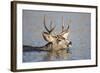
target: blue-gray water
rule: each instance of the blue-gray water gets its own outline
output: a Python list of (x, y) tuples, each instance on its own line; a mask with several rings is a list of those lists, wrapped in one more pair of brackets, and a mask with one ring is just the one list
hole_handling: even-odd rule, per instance
[[(57, 25), (56, 26), (55, 30), (52, 32), (55, 34), (59, 34), (61, 31), (62, 17), (63, 15), (66, 26), (64, 27), (66, 27), (68, 23), (70, 26), (70, 31), (69, 38), (72, 42), (72, 48), (70, 49), (72, 53), (68, 56), (67, 60), (78, 60), (87, 59), (91, 59), (91, 14), (89, 13), (85, 13), (69, 12), (53, 12), (41, 11), (27, 10), (23, 10), (23, 45), (40, 46), (45, 45), (47, 42), (43, 39), (42, 34), (43, 31), (47, 31), (44, 29), (43, 22), (43, 18), (45, 14), (47, 16), (46, 20), (46, 24), (49, 28), (50, 22), (52, 20), (53, 20), (53, 24)], [(43, 60), (45, 56), (47, 56), (46, 52), (39, 52), (33, 51), (31, 52), (23, 52), (23, 62), (31, 62), (44, 61), (46, 60)]]
[[(47, 55), (48, 53), (43, 51), (30, 51), (30, 52), (23, 52), (23, 62), (42, 62), (42, 61), (50, 61), (48, 60), (48, 56)], [(68, 56), (66, 56), (67, 58), (65, 59), (64, 60), (85, 60), (85, 59), (90, 59), (88, 57), (89, 56), (89, 53), (85, 54), (84, 57), (77, 56), (77, 54), (75, 54), (74, 50), (73, 50), (73, 48), (70, 48), (70, 51), (71, 53)], [(54, 61), (58, 61), (62, 59), (54, 59)], [(87, 51), (89, 51), (88, 49)], [(63, 60), (63, 59), (62, 60)]]
[[(36, 62), (49, 61), (48, 58), (48, 54), (47, 56), (48, 52), (43, 51), (39, 51), (33, 50), (35, 51), (23, 51), (23, 62)], [(85, 50), (81, 51), (80, 49), (75, 48), (71, 47), (73, 48), (69, 48), (70, 52), (71, 53), (67, 56), (66, 57), (68, 58), (64, 59), (61, 59), (64, 60), (82, 60), (91, 59), (90, 50), (90, 48), (86, 48), (88, 49), (84, 51)], [(40, 41), (34, 41), (34, 46), (37, 46), (43, 44), (41, 40), (41, 44)], [(60, 59), (54, 59), (54, 61), (60, 61), (62, 60)], [(24, 49), (27, 48), (27, 49), (31, 49), (27, 47), (22, 48)], [(85, 48), (84, 47), (84, 49), (85, 49)]]

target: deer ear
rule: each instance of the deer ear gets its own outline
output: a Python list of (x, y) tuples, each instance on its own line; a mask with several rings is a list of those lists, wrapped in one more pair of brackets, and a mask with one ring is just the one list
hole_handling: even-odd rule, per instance
[(69, 33), (70, 32), (67, 32), (63, 34), (62, 35), (63, 38), (68, 39)]
[(47, 39), (48, 36), (48, 33), (47, 32), (43, 32), (43, 34), (42, 35), (45, 41), (48, 41), (48, 37)]
[(63, 38), (68, 39), (69, 31), (69, 24), (67, 28), (68, 29), (64, 29), (64, 26), (62, 24), (62, 32), (60, 34)]

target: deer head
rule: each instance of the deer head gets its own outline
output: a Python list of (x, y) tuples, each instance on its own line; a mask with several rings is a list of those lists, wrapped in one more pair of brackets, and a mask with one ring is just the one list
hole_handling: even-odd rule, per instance
[(52, 20), (50, 24), (50, 29), (48, 29), (48, 27), (46, 25), (45, 20), (45, 16), (44, 18), (44, 26), (46, 30), (47, 31), (42, 33), (44, 34), (42, 34), (45, 41), (49, 42), (47, 43), (52, 43), (52, 46), (53, 50), (57, 50), (67, 48), (71, 46), (72, 45), (71, 41), (68, 40), (69, 30), (69, 24), (68, 26), (65, 30), (64, 26), (64, 22), (62, 17), (63, 24), (62, 22), (62, 30), (60, 34), (56, 35), (52, 35), (52, 33), (56, 26), (52, 27)]

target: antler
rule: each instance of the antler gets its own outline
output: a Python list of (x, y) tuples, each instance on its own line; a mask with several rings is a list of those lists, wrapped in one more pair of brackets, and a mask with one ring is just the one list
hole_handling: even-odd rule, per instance
[(62, 18), (62, 33), (64, 30), (64, 24), (63, 15)]
[(69, 23), (67, 29), (64, 29), (64, 24), (65, 26), (63, 17), (62, 15), (62, 32), (68, 32), (69, 30)]
[(65, 30), (64, 28), (64, 24), (65, 26), (63, 16), (62, 18), (62, 32), (60, 34), (63, 38), (67, 39), (69, 34), (69, 23), (68, 26)]
[(44, 26), (47, 31), (49, 34), (54, 30), (56, 26), (52, 27), (52, 23), (53, 24), (51, 20), (50, 25), (50, 29), (47, 28), (45, 21), (45, 15), (44, 18)]

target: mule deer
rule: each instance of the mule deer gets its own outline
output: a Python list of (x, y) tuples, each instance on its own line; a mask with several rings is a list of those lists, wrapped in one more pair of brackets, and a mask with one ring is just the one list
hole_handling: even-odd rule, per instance
[(50, 52), (49, 51), (48, 56), (49, 60), (53, 60), (57, 58), (60, 59), (66, 59), (68, 54), (69, 53), (65, 50), (69, 50), (67, 49), (72, 46), (72, 42), (70, 41), (69, 41), (68, 37), (70, 32), (69, 29), (69, 24), (66, 30), (64, 27), (64, 21), (62, 17), (63, 24), (62, 22), (62, 32), (61, 30), (60, 34), (54, 35), (52, 33), (54, 30), (56, 26), (52, 27), (53, 23), (52, 25), (52, 20), (50, 24), (50, 29), (48, 29), (48, 27), (46, 25), (45, 20), (45, 16), (44, 18), (44, 26), (46, 30), (47, 31), (42, 33), (44, 40), (48, 42), (49, 43), (51, 44), (49, 44)]

